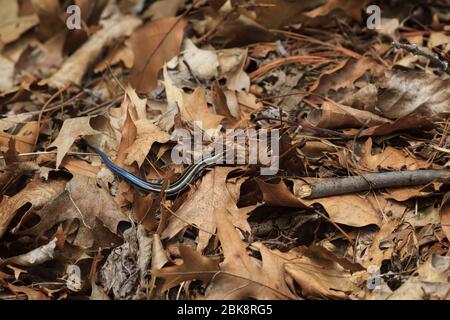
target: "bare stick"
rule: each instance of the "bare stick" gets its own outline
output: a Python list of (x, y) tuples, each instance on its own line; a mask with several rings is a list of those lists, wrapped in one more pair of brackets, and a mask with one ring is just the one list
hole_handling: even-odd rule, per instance
[(425, 185), (438, 179), (442, 179), (448, 183), (450, 180), (450, 170), (414, 170), (410, 171), (383, 172), (379, 173), (370, 173), (359, 176), (332, 178), (323, 180), (309, 184), (300, 187), (299, 194), (301, 198), (312, 199), (330, 196), (338, 195), (361, 192), (375, 189), (397, 187), (405, 187), (410, 186)]
[[(22, 156), (24, 157), (27, 156), (34, 156), (43, 155), (56, 154), (57, 152), (57, 150), (52, 150), (54, 151), (40, 151), (38, 152), (22, 153), (16, 155), (20, 157)], [(65, 154), (67, 155), (73, 155), (78, 156), (76, 155), (83, 156), (89, 155), (94, 156), (99, 156), (95, 153), (77, 152), (70, 152), (70, 151)], [(4, 159), (4, 156), (0, 155), (0, 159)]]
[(429, 59), (430, 59), (430, 61), (439, 66), (440, 69), (444, 72), (445, 72), (449, 73), (448, 66), (448, 62), (440, 59), (438, 55), (432, 52), (430, 52), (420, 49), (419, 48), (416, 44), (406, 44), (394, 42), (392, 42), (392, 46), (393, 46), (398, 49), (401, 48), (416, 55), (424, 56), (425, 57)]

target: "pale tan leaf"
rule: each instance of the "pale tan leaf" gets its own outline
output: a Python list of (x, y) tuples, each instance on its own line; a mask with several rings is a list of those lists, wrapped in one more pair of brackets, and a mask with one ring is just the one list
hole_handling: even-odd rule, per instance
[(139, 120), (135, 122), (136, 127), (137, 131), (137, 136), (135, 142), (124, 152), (128, 155), (125, 160), (125, 164), (130, 165), (134, 162), (137, 162), (138, 166), (141, 167), (146, 157), (152, 146), (156, 142), (161, 143), (165, 143), (171, 139), (171, 135), (166, 132), (162, 131), (159, 127), (154, 124), (149, 120), (145, 119), (143, 120)]
[(57, 147), (57, 153), (56, 168), (58, 168), (62, 161), (66, 153), (67, 153), (74, 142), (78, 137), (92, 135), (100, 134), (100, 132), (91, 127), (92, 121), (97, 117), (91, 117), (87, 117), (71, 118), (64, 121), (63, 125), (58, 136), (48, 148)]
[(171, 17), (175, 16), (179, 8), (185, 4), (186, 0), (157, 0), (150, 5), (145, 11), (142, 15), (143, 18), (151, 18), (154, 20), (161, 18)]
[(186, 62), (189, 66), (192, 72), (199, 78), (209, 80), (218, 75), (219, 60), (216, 52), (209, 50), (203, 50), (196, 47), (194, 43), (190, 39), (186, 39), (184, 44), (185, 48), (183, 52), (183, 56)]
[(0, 28), (0, 43), (5, 44), (11, 43), (16, 40), (26, 31), (33, 27), (39, 23), (39, 17), (35, 14), (27, 15), (19, 17), (19, 12), (18, 1), (14, 0), (0, 0), (0, 6), (2, 9), (0, 12), (0, 19), (1, 23)]
[(11, 264), (29, 267), (30, 266), (34, 266), (53, 260), (54, 256), (54, 252), (56, 247), (56, 243), (57, 239), (55, 238), (48, 243), (42, 246), (23, 254), (16, 256), (3, 260), (1, 264), (3, 265), (7, 264)]
[(202, 126), (202, 130), (217, 129), (221, 122), (224, 117), (216, 114), (210, 109), (208, 107), (206, 98), (206, 94), (204, 88), (198, 87), (190, 94), (182, 93), (182, 103), (183, 104), (179, 105), (182, 117), (188, 122), (193, 125), (196, 121), (200, 121)]
[(400, 169), (414, 170), (428, 168), (432, 165), (425, 160), (417, 159), (403, 151), (389, 146), (380, 153), (372, 155), (372, 140), (370, 137), (365, 143), (363, 147), (364, 152), (360, 162), (361, 166), (372, 171), (378, 171), (378, 168), (389, 169), (402, 170)]
[(391, 119), (397, 119), (412, 114), (412, 113), (424, 116), (428, 116), (441, 121), (441, 117), (450, 112), (450, 79), (442, 79), (432, 74), (413, 71), (392, 71), (387, 73), (385, 78), (381, 81), (380, 86), (384, 89), (378, 98), (378, 108), (382, 111), (384, 116)]

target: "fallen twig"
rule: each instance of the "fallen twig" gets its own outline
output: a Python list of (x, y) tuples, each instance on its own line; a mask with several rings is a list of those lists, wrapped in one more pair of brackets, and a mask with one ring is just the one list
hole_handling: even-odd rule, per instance
[(440, 59), (438, 55), (432, 52), (430, 52), (420, 49), (419, 48), (416, 44), (406, 44), (394, 42), (392, 42), (392, 46), (398, 49), (401, 48), (416, 55), (424, 56), (425, 57), (429, 59), (433, 63), (439, 66), (440, 69), (444, 72), (446, 72), (450, 74), (449, 71), (448, 66), (448, 62)]
[(316, 182), (304, 185), (298, 190), (298, 194), (301, 198), (310, 199), (320, 198), (330, 196), (361, 192), (374, 189), (425, 185), (439, 179), (446, 181), (450, 181), (450, 170), (413, 170), (411, 171), (402, 171), (390, 172), (372, 173), (364, 174), (360, 176), (344, 177), (326, 179)]

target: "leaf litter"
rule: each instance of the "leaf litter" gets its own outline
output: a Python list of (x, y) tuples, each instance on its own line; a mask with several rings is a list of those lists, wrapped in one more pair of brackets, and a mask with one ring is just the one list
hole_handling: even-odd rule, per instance
[[(431, 1), (414, 11), (408, 2), (388, 1), (380, 3), (382, 16), (378, 29), (368, 29), (367, 1), (345, 0), (309, 1), (261, 0), (249, 1), (203, 1), (173, 0), (148, 2), (133, 0), (74, 2), (81, 8), (82, 28), (73, 30), (66, 27), (66, 7), (59, 1), (1, 0), (0, 51), (0, 299), (183, 299), (192, 300), (215, 299), (450, 299), (450, 208), (449, 202), (450, 118), (449, 59), (450, 55), (449, 12), (443, 1)], [(165, 188), (188, 168), (170, 157), (178, 141), (173, 138), (180, 129), (195, 132), (198, 120), (208, 132), (200, 143), (208, 145), (229, 129), (280, 130), (279, 170), (275, 176), (259, 176), (259, 165), (243, 163), (213, 167), (176, 197), (166, 197), (164, 192), (145, 194), (114, 175), (86, 145), (101, 148), (116, 165), (148, 181), (160, 180)], [(368, 182), (364, 188), (348, 185), (344, 191), (328, 187), (347, 177), (366, 177), (370, 174), (385, 182), (380, 189)], [(329, 188), (325, 196), (309, 197), (316, 188)], [(388, 185), (391, 173), (404, 180)], [(420, 182), (407, 180), (412, 171)]]

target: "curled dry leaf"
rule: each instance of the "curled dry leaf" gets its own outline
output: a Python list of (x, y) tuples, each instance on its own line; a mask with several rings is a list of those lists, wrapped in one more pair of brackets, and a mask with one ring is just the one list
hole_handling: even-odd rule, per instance
[(367, 58), (362, 58), (358, 60), (354, 59), (350, 59), (340, 62), (332, 69), (321, 74), (313, 85), (308, 89), (312, 92), (321, 95), (326, 95), (331, 89), (336, 91), (342, 88), (353, 88), (353, 83), (359, 78), (364, 75), (365, 72), (369, 70), (376, 74), (381, 74), (384, 69), (382, 66)]
[(447, 281), (450, 274), (450, 257), (447, 256), (431, 255), (427, 261), (419, 267), (415, 273), (399, 288), (387, 298), (390, 300), (414, 300), (435, 299), (446, 299), (450, 290), (450, 283)]
[(3, 265), (10, 264), (29, 267), (30, 266), (34, 266), (53, 260), (54, 256), (54, 252), (56, 245), (57, 239), (55, 238), (48, 243), (29, 252), (3, 260), (1, 264)]
[(308, 115), (307, 120), (317, 127), (332, 129), (352, 128), (354, 127), (359, 128), (365, 126), (374, 126), (390, 122), (391, 121), (376, 115), (368, 111), (360, 110), (330, 101), (326, 101), (322, 104), (321, 109), (313, 109)]
[(387, 222), (382, 225), (379, 232), (375, 235), (367, 252), (368, 258), (361, 263), (367, 268), (373, 265), (377, 267), (381, 267), (382, 261), (391, 259), (394, 250), (393, 246), (387, 247), (387, 248), (382, 246), (383, 241), (392, 234), (393, 234), (400, 224), (399, 220), (394, 219)]
[[(378, 209), (377, 200), (370, 196), (370, 201), (357, 195), (349, 194), (351, 195), (332, 196), (318, 199), (310, 200), (303, 199), (301, 189), (305, 182), (299, 179), (294, 181), (294, 191), (292, 192), (289, 190), (284, 181), (281, 181), (277, 184), (271, 184), (257, 180), (260, 189), (263, 195), (263, 202), (268, 205), (293, 207), (302, 208), (306, 208), (315, 203), (321, 204), (329, 215), (333, 222), (347, 225), (357, 227), (367, 226), (372, 224), (376, 225), (380, 225), (380, 210)], [(356, 206), (357, 210), (354, 209)]]
[(23, 123), (29, 122), (33, 117), (33, 115), (34, 114), (25, 112), (26, 113), (22, 113), (5, 117), (5, 118), (0, 119), (0, 131), (3, 131), (2, 132), (15, 127)]
[(134, 53), (135, 58), (135, 62), (131, 72), (131, 83), (138, 92), (147, 92), (152, 90), (156, 87), (159, 73), (163, 65), (179, 53), (183, 36), (184, 29), (186, 25), (186, 21), (180, 17), (168, 17), (153, 21), (143, 26), (134, 32), (128, 43)]
[(49, 297), (42, 292), (38, 290), (34, 289), (24, 286), (18, 286), (11, 284), (7, 284), (7, 286), (6, 286), (9, 290), (15, 294), (22, 293), (23, 293), (27, 296), (28, 300), (49, 300)]
[(382, 136), (391, 134), (396, 132), (400, 132), (408, 130), (416, 130), (427, 131), (433, 129), (435, 126), (431, 119), (427, 117), (420, 116), (412, 114), (398, 119), (392, 122), (388, 122), (371, 128), (365, 129), (361, 132), (359, 134), (360, 137), (371, 136)]
[(440, 209), (440, 216), (442, 229), (443, 229), (448, 240), (449, 238), (450, 240), (450, 200), (449, 202), (450, 196), (450, 192), (446, 193), (442, 201)]
[(321, 252), (327, 250), (319, 247), (306, 248), (299, 247), (284, 253), (278, 251), (275, 253), (285, 260), (284, 268), (286, 271), (300, 287), (303, 295), (308, 298), (348, 299), (350, 293), (355, 291), (357, 283), (356, 279), (352, 279), (352, 274), (350, 270), (346, 269), (346, 265), (339, 264), (340, 260), (336, 258), (332, 259), (333, 254), (329, 252), (326, 256)]
[(247, 50), (239, 49), (226, 49), (218, 52), (219, 65), (220, 69), (220, 74), (227, 79), (226, 87), (231, 90), (242, 91), (240, 90), (248, 91), (250, 86), (250, 78), (247, 74), (243, 69), (247, 58)]
[(4, 235), (10, 223), (20, 209), (25, 208), (27, 213), (31, 210), (39, 208), (50, 203), (63, 192), (67, 181), (59, 180), (52, 180), (47, 182), (40, 180), (34, 180), (28, 184), (25, 188), (15, 195), (11, 197), (3, 196), (3, 200), (0, 204), (0, 238)]
[(188, 38), (185, 42), (185, 48), (183, 54), (184, 59), (195, 76), (199, 77), (200, 79), (204, 79), (209, 80), (218, 75), (219, 60), (216, 52), (208, 50), (204, 50), (197, 48), (193, 42)]

